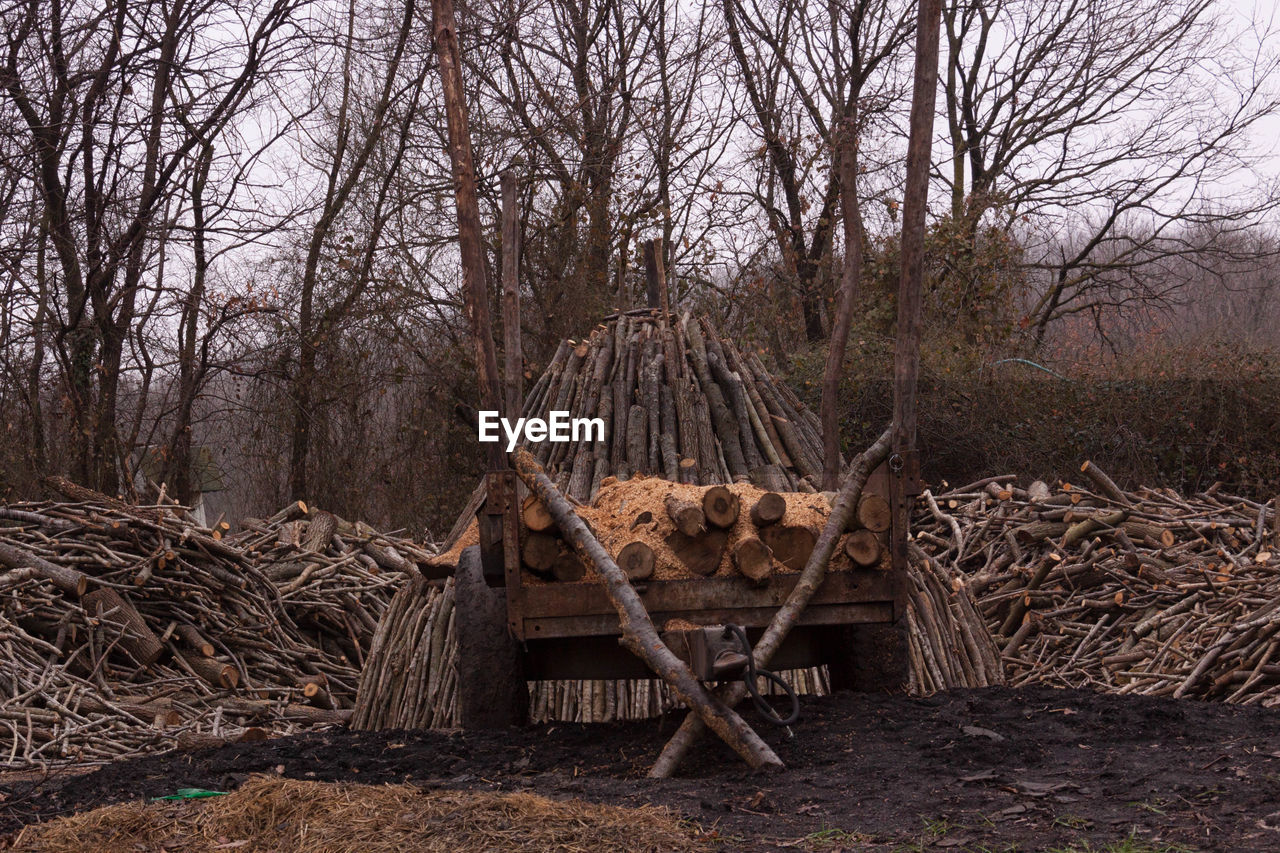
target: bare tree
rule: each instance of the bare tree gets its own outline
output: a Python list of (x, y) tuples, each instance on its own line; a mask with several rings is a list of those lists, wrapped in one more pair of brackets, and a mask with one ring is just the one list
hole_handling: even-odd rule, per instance
[[(131, 449), (121, 443), (117, 418), (122, 366), (156, 251), (157, 222), (169, 199), (184, 185), (193, 150), (218, 137), (246, 103), (262, 75), (287, 47), (298, 0), (202, 2), (32, 2), (4, 12), (5, 52), (0, 77), (6, 108), (20, 119), (11, 132), (21, 137), (28, 168), (35, 174), (51, 249), (59, 267), (58, 292), (49, 294), (49, 320), (75, 428), (77, 478), (104, 491), (116, 492)], [(221, 40), (206, 39), (210, 27), (225, 34)]]
[[(1116, 291), (1117, 278), (1154, 279), (1161, 257), (1213, 251), (1213, 245), (1188, 243), (1186, 225), (1214, 223), (1228, 229), (1248, 228), (1276, 204), (1277, 195), (1253, 169), (1259, 158), (1252, 132), (1259, 119), (1275, 113), (1280, 101), (1275, 85), (1277, 63), (1267, 30), (1240, 31), (1211, 0), (1053, 0), (977, 0), (949, 6), (945, 13), (945, 36), (949, 44), (945, 86), (950, 154), (951, 217), (963, 223), (970, 245), (982, 222), (996, 221), (1019, 239), (1036, 282), (1022, 321), (1040, 341), (1050, 323), (1074, 313), (1095, 311), (1121, 300), (1148, 301), (1142, 290)], [(982, 303), (981, 281), (953, 277), (943, 285), (966, 290), (956, 301), (964, 313)]]

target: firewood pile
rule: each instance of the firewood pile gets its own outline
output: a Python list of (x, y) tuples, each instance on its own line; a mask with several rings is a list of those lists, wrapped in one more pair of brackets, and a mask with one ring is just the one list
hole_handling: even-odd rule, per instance
[(431, 555), (415, 544), (294, 504), (267, 520), (246, 520), (247, 528), (231, 537), (226, 523), (198, 526), (180, 506), (132, 506), (59, 480), (50, 484), (74, 500), (0, 506), (0, 729), (7, 730), (0, 762), (9, 767), (38, 767), (65, 761), (97, 762), (146, 751), (256, 737), (349, 720), (360, 673), (380, 617), (406, 574)]
[[(747, 481), (763, 489), (781, 492), (815, 492), (820, 484), (823, 454), (819, 419), (785, 384), (775, 380), (755, 352), (741, 352), (730, 339), (722, 338), (705, 319), (682, 318), (666, 325), (647, 312), (632, 312), (598, 325), (585, 340), (563, 340), (549, 364), (525, 397), (521, 417), (548, 419), (552, 411), (569, 412), (573, 417), (600, 418), (605, 425), (603, 440), (583, 430), (576, 441), (538, 443), (529, 449), (560, 490), (576, 501), (587, 503), (608, 476), (624, 481), (634, 474), (656, 475), (672, 482), (707, 486)], [(446, 540), (446, 549), (459, 540), (484, 497), (479, 489)]]
[(1185, 497), (1166, 489), (1120, 490), (1095, 464), (1084, 463), (1082, 484), (1063, 483), (1055, 491), (1039, 481), (1024, 489), (1011, 485), (1014, 477), (1001, 477), (936, 495), (925, 493), (913, 528), (920, 553), (939, 566), (957, 568), (999, 645), (1010, 682), (1092, 688), (1109, 692), (1189, 697), (1268, 706), (1280, 703), (1280, 561), (1273, 556), (1280, 539), (1275, 505), (1212, 490)]

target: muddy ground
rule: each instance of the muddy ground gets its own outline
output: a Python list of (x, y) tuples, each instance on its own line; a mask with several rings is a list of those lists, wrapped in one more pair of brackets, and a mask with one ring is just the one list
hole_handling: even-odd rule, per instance
[(24, 824), (120, 800), (169, 794), (179, 787), (234, 788), (253, 773), (270, 772), (316, 780), (408, 781), (430, 788), (518, 790), (627, 805), (649, 802), (668, 805), (697, 823), (727, 850), (1004, 850), (1097, 849), (1133, 837), (1144, 843), (1128, 845), (1137, 850), (1280, 851), (1280, 711), (1044, 688), (960, 690), (925, 698), (852, 694), (807, 699), (793, 738), (760, 723), (759, 727), (787, 764), (787, 771), (754, 776), (725, 747), (704, 746), (676, 780), (650, 781), (643, 775), (679, 718), (611, 725), (553, 725), (494, 733), (334, 731), (122, 762), (91, 773), (0, 783), (0, 836)]

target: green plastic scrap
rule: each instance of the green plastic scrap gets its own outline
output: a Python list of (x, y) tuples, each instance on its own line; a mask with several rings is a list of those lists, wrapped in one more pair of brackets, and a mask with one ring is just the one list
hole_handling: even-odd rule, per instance
[(160, 797), (152, 798), (152, 801), (175, 800), (200, 799), (225, 795), (227, 792), (207, 790), (198, 788), (178, 788), (175, 794)]

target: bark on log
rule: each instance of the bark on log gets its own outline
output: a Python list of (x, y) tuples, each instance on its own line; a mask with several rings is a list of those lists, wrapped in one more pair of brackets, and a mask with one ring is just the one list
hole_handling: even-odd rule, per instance
[(1117, 503), (1127, 506), (1131, 503), (1128, 497), (1123, 493), (1109, 476), (1093, 462), (1086, 460), (1080, 467), (1081, 472), (1087, 477), (1102, 494)]
[(706, 531), (706, 521), (703, 508), (694, 502), (679, 498), (674, 495), (669, 494), (664, 498), (664, 503), (667, 513), (679, 532), (688, 537), (697, 537)]
[(47, 580), (63, 591), (79, 597), (84, 595), (88, 585), (88, 576), (77, 570), (54, 564), (24, 549), (0, 542), (0, 563), (11, 569), (30, 568), (43, 579)]
[(745, 461), (741, 445), (739, 427), (725, 400), (724, 395), (712, 376), (708, 362), (706, 345), (697, 322), (685, 324), (685, 330), (689, 340), (689, 353), (704, 396), (708, 404), (710, 418), (719, 441), (731, 477), (746, 477), (750, 468)]
[(141, 666), (149, 666), (159, 658), (164, 650), (164, 646), (132, 604), (112, 588), (99, 588), (85, 595), (80, 602), (87, 616), (119, 625), (121, 629), (120, 644)]
[(541, 496), (564, 532), (583, 558), (591, 562), (603, 578), (606, 592), (619, 615), (623, 644), (669, 684), (675, 692), (701, 719), (754, 768), (783, 768), (782, 762), (767, 744), (732, 709), (710, 693), (660, 639), (640, 599), (622, 571), (582, 522), (566, 499), (555, 490), (554, 486), (529, 453), (521, 447), (513, 456), (514, 468), (529, 487)]

